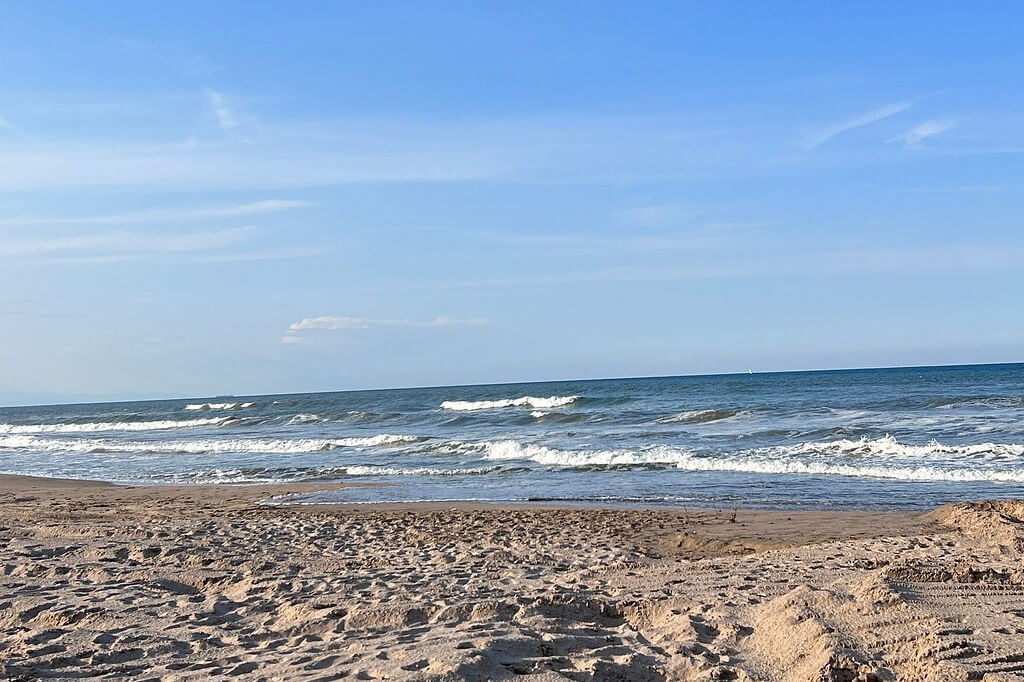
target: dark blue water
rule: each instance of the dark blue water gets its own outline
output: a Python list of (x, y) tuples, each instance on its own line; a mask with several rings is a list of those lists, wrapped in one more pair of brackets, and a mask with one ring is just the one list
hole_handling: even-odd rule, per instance
[(143, 483), (228, 483), (336, 480), (388, 484), (316, 494), (307, 501), (512, 500), (690, 505), (738, 504), (785, 507), (926, 507), (956, 499), (1024, 495), (1024, 364), (581, 381), (15, 408), (0, 409), (0, 470), (5, 472)]

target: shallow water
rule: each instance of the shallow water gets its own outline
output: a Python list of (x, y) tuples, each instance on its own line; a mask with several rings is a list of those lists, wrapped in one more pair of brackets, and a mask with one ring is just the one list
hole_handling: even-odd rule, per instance
[(396, 484), (320, 493), (302, 498), (312, 502), (366, 502), (412, 500), (530, 500), (590, 503), (795, 507), (928, 507), (954, 499), (1024, 495), (1024, 364), (676, 377), (215, 398), (0, 409), (0, 467), (4, 472), (142, 483), (234, 483), (337, 480)]

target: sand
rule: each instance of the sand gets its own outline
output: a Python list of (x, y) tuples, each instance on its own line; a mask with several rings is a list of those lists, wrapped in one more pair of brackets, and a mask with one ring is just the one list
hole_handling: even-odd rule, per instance
[(646, 511), (437, 505), (267, 508), (257, 505), (262, 498), (312, 486), (131, 488), (73, 481), (3, 477), (0, 483), (0, 673), (10, 679), (102, 677), (107, 679), (426, 680), (1006, 680), (1024, 679), (1024, 502), (960, 504), (922, 516), (901, 512)]

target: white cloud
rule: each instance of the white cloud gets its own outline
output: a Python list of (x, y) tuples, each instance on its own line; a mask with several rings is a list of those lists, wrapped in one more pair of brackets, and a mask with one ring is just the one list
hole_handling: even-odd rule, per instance
[(380, 321), (373, 321), (362, 318), (346, 316), (319, 316), (317, 317), (305, 318), (288, 326), (290, 332), (296, 332), (301, 330), (318, 329), (334, 330), (349, 329), (361, 329), (369, 327), (371, 322), (379, 325)]
[(956, 125), (956, 121), (952, 119), (932, 119), (924, 121), (913, 127), (904, 133), (887, 140), (888, 143), (901, 142), (906, 146), (913, 146), (930, 137), (938, 135), (951, 129)]
[(55, 217), (32, 216), (20, 218), (8, 218), (0, 219), (0, 225), (51, 225), (74, 224), (116, 224), (199, 221), (232, 217), (239, 217), (264, 214), (289, 210), (311, 206), (310, 202), (298, 200), (269, 199), (236, 205), (173, 209), (159, 209), (98, 216)]
[(803, 145), (806, 150), (812, 150), (824, 144), (839, 135), (889, 118), (910, 109), (913, 103), (908, 100), (887, 105), (850, 119), (824, 128), (811, 135), (805, 140)]

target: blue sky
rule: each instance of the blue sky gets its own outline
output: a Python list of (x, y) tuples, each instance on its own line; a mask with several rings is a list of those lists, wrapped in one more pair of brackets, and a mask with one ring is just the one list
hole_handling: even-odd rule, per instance
[(1024, 357), (1024, 47), (1017, 38), (1024, 12), (1018, 3), (741, 3), (461, 2), (299, 3), (22, 3), (6, 3), (0, 15), (0, 402), (293, 391), (612, 376), (1020, 360)]

